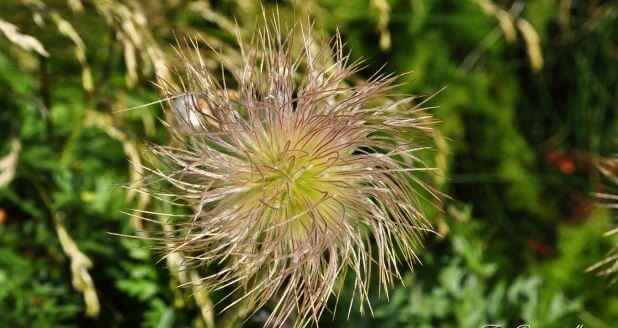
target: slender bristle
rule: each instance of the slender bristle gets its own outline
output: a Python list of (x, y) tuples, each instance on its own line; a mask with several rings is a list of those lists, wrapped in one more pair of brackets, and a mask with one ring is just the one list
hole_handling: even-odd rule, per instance
[[(615, 212), (618, 208), (618, 157), (611, 158), (602, 158), (598, 160), (598, 166), (599, 170), (607, 180), (605, 187), (604, 185), (605, 192), (599, 193), (596, 194), (599, 204), (614, 211)], [(600, 261), (591, 266), (586, 270), (589, 272), (594, 272), (601, 276), (609, 277), (612, 283), (618, 282), (618, 244), (615, 245), (603, 260)], [(615, 239), (616, 235), (618, 235), (618, 227), (616, 227), (605, 233), (605, 236)]]

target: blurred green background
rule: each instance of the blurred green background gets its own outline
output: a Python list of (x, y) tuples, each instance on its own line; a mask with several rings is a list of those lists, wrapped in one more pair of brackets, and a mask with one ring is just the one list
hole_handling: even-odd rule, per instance
[[(429, 237), (418, 267), (386, 297), (372, 295), (373, 317), (353, 309), (348, 320), (346, 306), (323, 316), (322, 327), (481, 327), (487, 323), (511, 327), (526, 323), (534, 327), (618, 327), (618, 286), (585, 270), (602, 259), (617, 241), (602, 235), (614, 226), (612, 212), (595, 202), (594, 193), (608, 189), (594, 163), (616, 153), (618, 130), (618, 4), (612, 1), (544, 0), (525, 1), (499, 0), (305, 0), (301, 1), (262, 1), (266, 11), (278, 6), (282, 15), (314, 20), (316, 29), (327, 38), (339, 28), (353, 59), (364, 58), (367, 64), (358, 77), (369, 77), (381, 68), (388, 73), (403, 74), (397, 92), (428, 96), (446, 87), (428, 103), (441, 122), (431, 162), (443, 172), (434, 182), (449, 196), (442, 213), (430, 213), (441, 238)], [(140, 173), (128, 163), (147, 161), (147, 143), (166, 141), (161, 106), (126, 110), (158, 99), (155, 76), (169, 76), (166, 64), (173, 67), (175, 39), (180, 36), (200, 36), (225, 56), (233, 49), (235, 20), (245, 36), (252, 34), (261, 15), (261, 5), (255, 1), (111, 0), (4, 0), (0, 2), (0, 327), (208, 327), (209, 309), (218, 296), (175, 287), (184, 280), (148, 241), (116, 237), (108, 232), (134, 235), (141, 224), (122, 212), (129, 208), (156, 209), (159, 205), (142, 194), (130, 192), (122, 186), (139, 182)], [(269, 309), (265, 309), (245, 323), (250, 327), (260, 327)]]

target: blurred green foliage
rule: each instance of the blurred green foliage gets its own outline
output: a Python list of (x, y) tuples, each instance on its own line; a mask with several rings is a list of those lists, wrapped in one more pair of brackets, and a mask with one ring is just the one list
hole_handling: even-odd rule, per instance
[[(323, 318), (324, 327), (479, 327), (489, 323), (511, 326), (528, 322), (533, 327), (613, 327), (618, 320), (617, 287), (585, 271), (611, 248), (612, 240), (601, 235), (612, 227), (611, 213), (596, 208), (591, 193), (602, 189), (594, 164), (597, 159), (615, 151), (618, 128), (618, 5), (609, 1), (538, 0), (534, 1), (495, 1), (492, 5), (508, 13), (516, 36), (512, 41), (496, 16), (483, 8), (489, 1), (386, 0), (387, 8), (368, 0), (279, 2), (280, 10), (311, 16), (319, 29), (329, 35), (339, 28), (354, 58), (365, 58), (366, 67), (360, 74), (367, 77), (379, 70), (403, 74), (399, 92), (428, 95), (446, 87), (430, 101), (448, 145), (437, 149), (436, 155), (447, 159), (437, 163), (444, 172), (443, 190), (457, 200), (445, 203), (445, 214), (435, 214), (444, 238), (431, 238), (421, 256), (424, 264), (405, 276), (405, 285), (390, 292), (390, 302), (376, 294), (372, 301), (375, 318), (361, 317), (354, 309), (348, 319), (346, 306)], [(122, 5), (111, 1), (31, 1), (9, 0), (0, 4), (0, 20), (39, 40), (49, 57), (30, 50), (0, 34), (0, 156), (16, 155), (13, 164), (0, 168), (1, 173), (16, 169), (9, 184), (0, 187), (0, 322), (7, 325), (39, 327), (80, 326), (174, 327), (205, 326), (191, 290), (176, 288), (180, 283), (148, 241), (128, 239), (108, 233), (135, 234), (135, 222), (121, 211), (143, 205), (138, 194), (131, 197), (123, 186), (131, 182), (131, 153), (140, 153), (148, 142), (166, 140), (158, 119), (164, 116), (157, 106), (129, 111), (121, 110), (156, 100), (158, 91), (150, 82), (161, 69), (157, 50), (171, 58), (174, 34), (199, 34), (220, 49), (232, 39), (228, 25), (237, 18), (244, 33), (250, 33), (261, 9), (251, 1), (227, 1), (198, 6), (192, 1), (129, 1)], [(57, 225), (64, 226), (81, 251), (94, 265), (88, 269), (101, 306), (98, 316), (88, 316), (82, 293), (73, 286), (72, 260), (58, 236)], [(543, 67), (533, 68), (530, 52), (534, 45), (519, 24), (520, 18), (531, 24), (538, 36)], [(72, 26), (83, 42), (86, 66), (78, 57), (79, 42), (60, 29), (57, 16)], [(260, 326), (260, 312), (247, 325)], [(91, 74), (94, 88), (89, 88), (84, 74)], [(134, 23), (134, 35), (124, 29)], [(390, 44), (380, 42), (389, 32)], [(387, 18), (387, 31), (378, 27)]]

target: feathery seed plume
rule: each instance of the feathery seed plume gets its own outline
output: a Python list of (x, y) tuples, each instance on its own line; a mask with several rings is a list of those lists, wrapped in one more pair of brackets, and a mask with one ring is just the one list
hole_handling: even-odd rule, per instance
[(384, 291), (400, 277), (399, 265), (406, 261), (410, 266), (418, 261), (415, 251), (420, 247), (424, 232), (432, 231), (420, 205), (427, 199), (434, 204), (439, 198), (436, 192), (424, 183), (421, 175), (431, 171), (418, 157), (418, 151), (427, 148), (424, 142), (432, 131), (433, 119), (413, 97), (388, 99), (395, 77), (378, 75), (352, 86), (348, 80), (361, 68), (359, 63), (349, 64), (339, 34), (333, 39), (332, 52), (320, 50), (310, 33), (293, 29), (284, 37), (277, 22), (258, 32), (253, 42), (240, 42), (242, 68), (220, 78), (211, 72), (198, 52), (182, 52), (181, 87), (164, 86), (164, 92), (174, 118), (168, 129), (175, 138), (174, 145), (153, 147), (153, 152), (166, 164), (164, 169), (150, 170), (170, 186), (164, 193), (191, 207), (192, 216), (175, 222), (176, 234), (164, 240), (174, 252), (181, 252), (190, 264), (204, 269), (203, 282), (214, 289), (230, 290), (235, 299), (224, 311), (240, 302), (256, 310), (268, 304), (271, 312), (265, 326), (279, 327), (292, 320), (298, 326), (317, 323), (331, 295), (338, 297), (346, 272), (352, 276), (355, 295), (361, 299), (361, 312), (368, 297), (368, 287), (374, 274)]

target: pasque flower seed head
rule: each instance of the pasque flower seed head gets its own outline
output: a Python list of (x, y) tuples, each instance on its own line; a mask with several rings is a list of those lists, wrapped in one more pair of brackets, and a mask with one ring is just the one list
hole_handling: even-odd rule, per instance
[(237, 298), (228, 307), (244, 300), (254, 310), (270, 304), (270, 315), (266, 326), (280, 326), (292, 320), (299, 326), (318, 321), (330, 297), (338, 295), (342, 285), (338, 282), (347, 275), (352, 276), (355, 294), (366, 301), (372, 273), (386, 290), (400, 276), (398, 266), (402, 262), (414, 264), (423, 233), (431, 229), (421, 210), (422, 199), (437, 199), (436, 193), (424, 183), (422, 176), (431, 171), (418, 159), (418, 151), (426, 148), (425, 141), (432, 131), (433, 119), (412, 97), (396, 99), (389, 97), (395, 76), (375, 76), (364, 82), (350, 83), (351, 78), (360, 68), (359, 63), (349, 65), (338, 34), (329, 50), (323, 50), (304, 29), (294, 29), (285, 37), (276, 24), (258, 33), (252, 42), (241, 42), (241, 68), (219, 79), (213, 74), (197, 51), (194, 56), (182, 54), (182, 88), (164, 87), (174, 118), (168, 129), (177, 139), (173, 145), (153, 147), (153, 151), (167, 164), (166, 169), (152, 170), (170, 185), (167, 193), (189, 205), (194, 214), (184, 222), (177, 222), (175, 235), (165, 237), (173, 252), (182, 252), (191, 264), (204, 268), (203, 281), (214, 289), (226, 289)]

